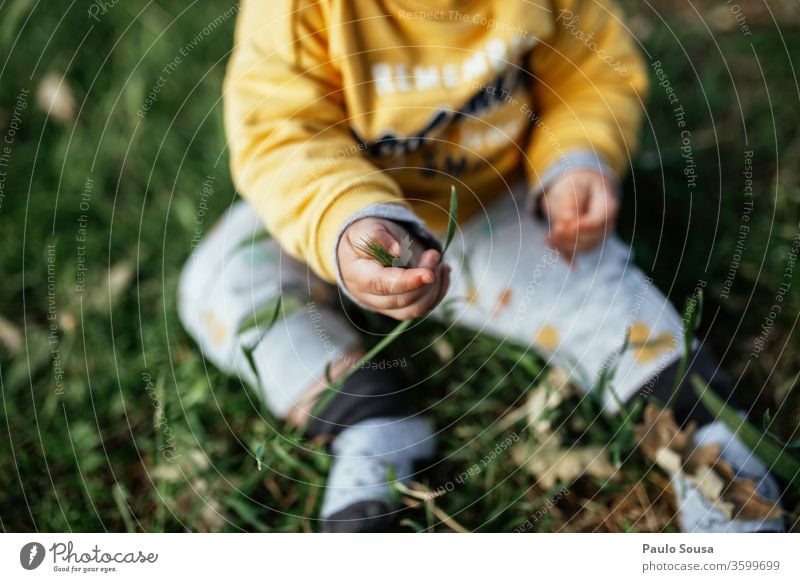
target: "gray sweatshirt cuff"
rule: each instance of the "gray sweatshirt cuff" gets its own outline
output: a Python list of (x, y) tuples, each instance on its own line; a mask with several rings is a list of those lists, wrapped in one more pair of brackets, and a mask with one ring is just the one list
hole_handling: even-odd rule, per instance
[(404, 205), (391, 203), (383, 203), (366, 207), (350, 216), (339, 230), (334, 251), (334, 258), (336, 271), (337, 283), (343, 294), (360, 307), (369, 310), (371, 309), (360, 302), (349, 292), (344, 283), (338, 258), (338, 247), (345, 230), (356, 221), (365, 218), (373, 218), (386, 219), (399, 223), (405, 228), (427, 248), (433, 248), (441, 251), (442, 247), (438, 239), (431, 234), (426, 225), (414, 212)]
[(620, 197), (619, 180), (607, 163), (601, 159), (597, 153), (591, 150), (574, 150), (564, 155), (546, 169), (530, 191), (527, 200), (527, 210), (531, 213), (541, 216), (539, 208), (540, 198), (545, 191), (556, 181), (565, 174), (573, 170), (584, 169), (596, 170), (602, 173), (613, 187), (614, 192)]

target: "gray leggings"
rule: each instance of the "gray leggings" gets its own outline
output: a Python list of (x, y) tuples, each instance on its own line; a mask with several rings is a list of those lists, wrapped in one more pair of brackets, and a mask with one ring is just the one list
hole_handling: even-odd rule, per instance
[[(462, 224), (445, 259), (453, 268), (448, 314), (441, 306), (430, 315), (533, 348), (547, 359), (565, 370), (577, 386), (590, 391), (603, 371), (613, 366), (617, 370), (610, 390), (605, 390), (605, 407), (614, 412), (618, 402), (634, 398), (648, 382), (681, 358), (683, 320), (654, 285), (630, 260), (630, 248), (612, 234), (599, 249), (577, 256), (570, 265), (546, 245), (547, 224), (524, 213), (519, 198), (508, 196), (487, 209), (486, 213)], [(302, 263), (287, 256), (275, 241), (262, 235), (262, 225), (249, 204), (241, 200), (228, 211), (193, 252), (180, 275), (179, 309), (182, 322), (208, 359), (224, 371), (235, 374), (260, 391), (271, 411), (284, 418), (296, 407), (307, 405), (301, 400), (309, 387), (324, 377), (327, 365), (347, 359), (360, 345), (361, 334), (340, 308), (339, 289), (320, 280)], [(266, 330), (278, 296), (282, 298), (283, 314)], [(630, 334), (627, 350), (621, 350), (628, 329)]]

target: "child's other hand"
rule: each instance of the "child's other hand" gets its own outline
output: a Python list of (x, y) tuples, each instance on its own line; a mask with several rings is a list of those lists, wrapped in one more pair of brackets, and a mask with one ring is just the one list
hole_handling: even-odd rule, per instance
[(549, 244), (555, 249), (563, 253), (568, 261), (577, 253), (589, 251), (599, 246), (606, 236), (613, 231), (618, 211), (619, 204), (610, 181), (601, 173), (594, 170), (574, 170), (562, 176), (549, 187), (542, 197), (541, 204), (550, 224)]
[[(399, 320), (413, 319), (431, 311), (443, 298), (449, 286), (450, 267), (440, 262), (441, 254), (435, 249), (423, 250), (422, 245), (411, 236), (408, 231), (399, 224), (389, 220), (372, 218), (364, 218), (353, 223), (343, 233), (337, 250), (340, 269), (343, 282), (349, 292), (359, 301), (374, 311)], [(384, 267), (359, 248), (369, 238), (375, 238), (391, 254), (402, 259), (407, 267)]]

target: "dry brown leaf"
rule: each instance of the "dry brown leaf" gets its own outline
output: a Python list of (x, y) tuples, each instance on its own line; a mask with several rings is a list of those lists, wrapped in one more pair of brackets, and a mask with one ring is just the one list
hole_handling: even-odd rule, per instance
[(642, 449), (651, 460), (655, 461), (658, 451), (663, 448), (669, 448), (684, 457), (691, 448), (692, 439), (695, 428), (693, 423), (684, 430), (680, 430), (675, 421), (671, 410), (662, 410), (650, 404), (644, 408), (642, 424), (636, 426), (634, 430)]
[(677, 473), (681, 470), (683, 461), (680, 454), (667, 447), (662, 447), (657, 450), (653, 460), (658, 466), (668, 473), (672, 474)]
[(736, 518), (746, 520), (776, 519), (781, 517), (783, 512), (778, 504), (765, 499), (757, 493), (755, 484), (752, 480), (735, 479), (728, 484), (728, 487), (724, 493), (724, 497), (729, 500), (739, 509)]
[(92, 308), (97, 311), (104, 312), (113, 307), (124, 292), (129, 289), (134, 278), (135, 272), (135, 264), (131, 261), (126, 259), (118, 262), (113, 265), (106, 271), (102, 284), (97, 285), (92, 291), (90, 302)]
[(601, 478), (609, 478), (616, 472), (604, 448), (596, 445), (581, 447), (562, 448), (560, 441), (556, 436), (552, 436), (532, 447), (528, 445), (521, 445), (512, 449), (512, 458), (529, 472), (538, 478), (543, 488), (548, 489), (554, 486), (558, 480), (570, 483), (580, 477), (589, 475)]
[(40, 82), (37, 89), (36, 98), (39, 108), (59, 123), (64, 124), (71, 123), (75, 118), (75, 99), (71, 89), (65, 78), (53, 72), (45, 74)]
[(440, 336), (438, 337), (432, 342), (431, 347), (439, 358), (441, 362), (446, 363), (450, 362), (454, 356), (454, 350), (452, 346), (445, 338)]
[(563, 370), (553, 367), (543, 382), (533, 388), (525, 404), (525, 408), (528, 419), (528, 427), (536, 436), (543, 440), (552, 433), (552, 424), (550, 419), (546, 418), (548, 412), (555, 410), (566, 398), (574, 393), (574, 389), (567, 375)]
[(670, 410), (661, 410), (652, 404), (644, 408), (643, 423), (635, 427), (634, 431), (646, 456), (670, 475), (681, 475), (690, 483), (696, 486), (703, 496), (711, 502), (730, 519), (760, 520), (778, 518), (782, 512), (776, 504), (765, 499), (756, 491), (756, 484), (751, 480), (734, 478), (734, 473), (730, 465), (719, 456), (720, 447), (716, 445), (693, 447), (694, 424), (683, 430), (678, 427)]
[(685, 470), (691, 473), (695, 473), (700, 466), (715, 466), (716, 463), (721, 462), (719, 458), (720, 446), (712, 444), (697, 447), (690, 451), (684, 460)]
[(729, 519), (732, 515), (733, 507), (723, 500), (722, 495), (726, 485), (724, 479), (709, 466), (705, 465), (697, 468), (696, 472), (692, 474), (686, 474), (687, 479), (692, 483), (697, 486), (698, 489), (707, 499), (712, 501), (725, 512)]
[(7, 319), (0, 315), (0, 345), (4, 346), (12, 356), (16, 356), (21, 352), (23, 340), (22, 334), (19, 328)]

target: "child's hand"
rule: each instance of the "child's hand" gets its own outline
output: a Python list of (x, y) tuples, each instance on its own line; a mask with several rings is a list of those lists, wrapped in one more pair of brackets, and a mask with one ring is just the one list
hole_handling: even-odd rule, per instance
[(569, 261), (575, 254), (588, 251), (597, 247), (609, 233), (613, 232), (619, 204), (611, 185), (601, 172), (591, 170), (574, 170), (561, 177), (549, 187), (542, 197), (543, 210), (549, 220), (550, 226), (549, 245), (563, 253)]
[[(441, 254), (433, 249), (423, 250), (421, 245), (399, 224), (389, 220), (370, 218), (363, 218), (348, 226), (341, 238), (337, 251), (342, 279), (348, 291), (359, 301), (374, 311), (399, 320), (413, 319), (431, 311), (443, 298), (449, 286), (450, 267), (440, 262)], [(363, 251), (363, 243), (373, 238), (407, 267), (384, 267)]]

